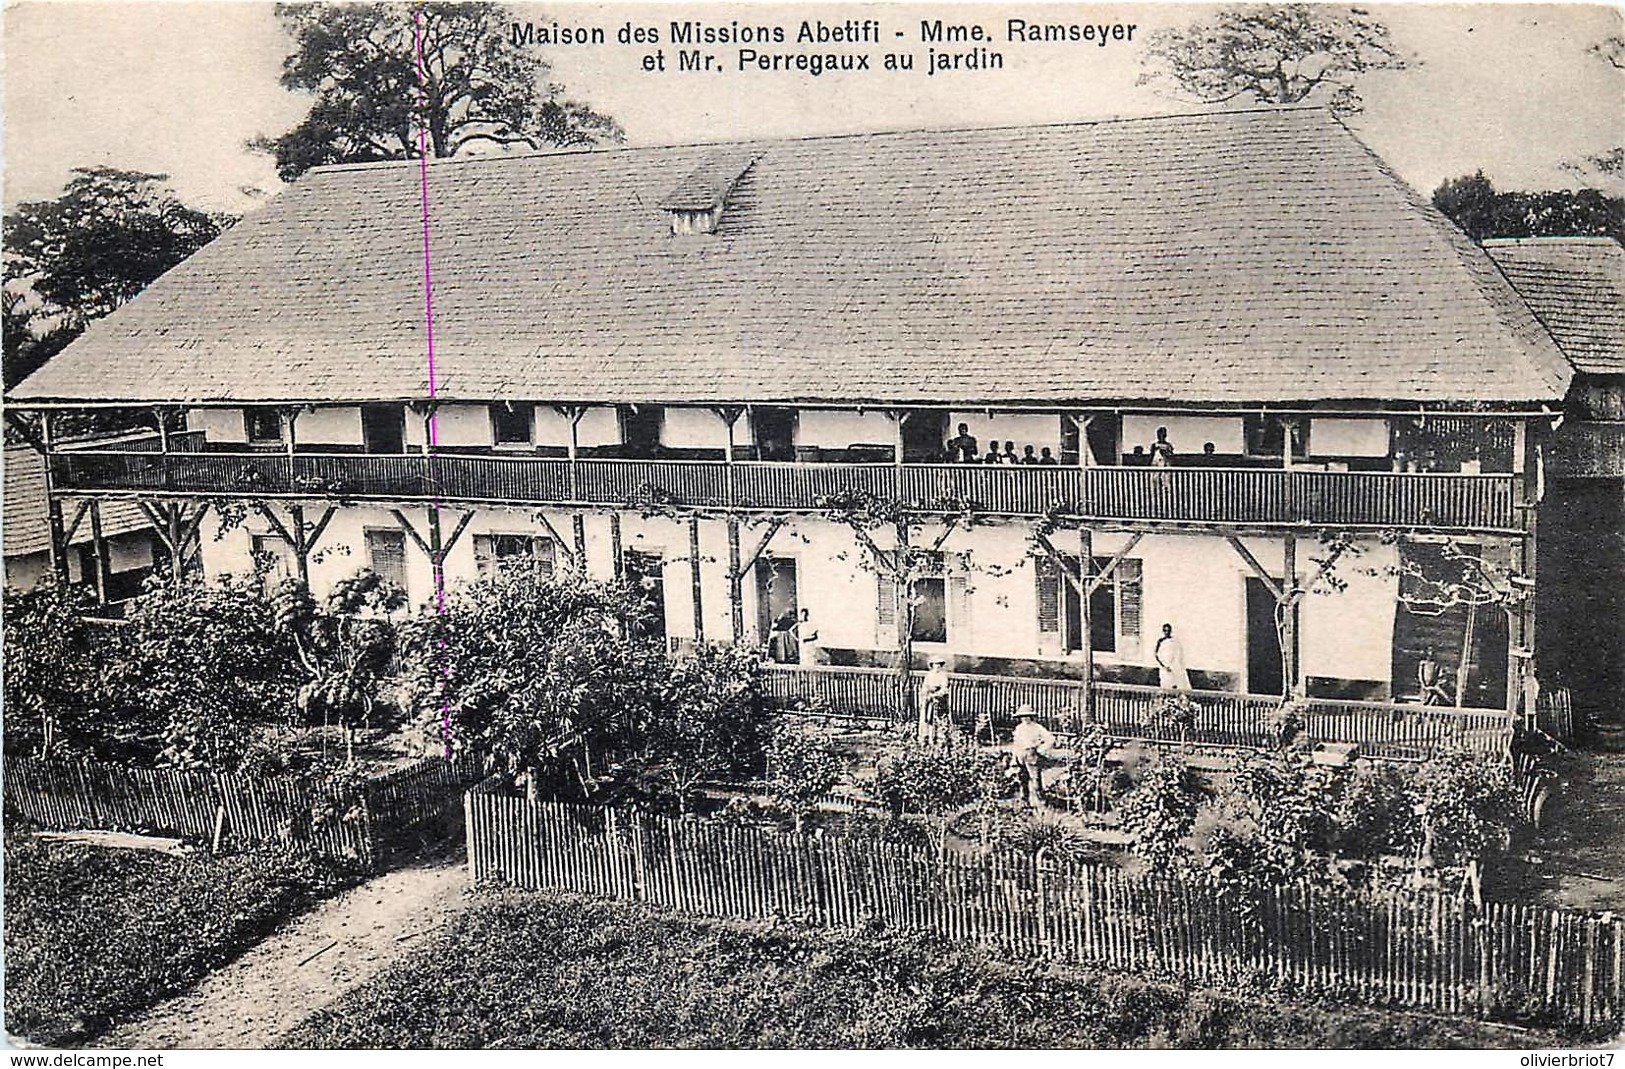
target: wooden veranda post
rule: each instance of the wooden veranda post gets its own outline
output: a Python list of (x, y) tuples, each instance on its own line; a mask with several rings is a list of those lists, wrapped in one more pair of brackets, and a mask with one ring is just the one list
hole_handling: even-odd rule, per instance
[[(1084, 660), (1084, 686), (1081, 691), (1083, 723), (1093, 722), (1093, 696), (1095, 684), (1095, 654), (1093, 645), (1091, 597), (1094, 582), (1092, 578), (1093, 544), (1092, 530), (1087, 525), (1079, 527), (1079, 576), (1083, 585), (1078, 589), (1080, 629), (1079, 643)], [(1056, 559), (1057, 570), (1065, 571), (1064, 560)], [(1061, 625), (1064, 650), (1064, 611)]]
[(700, 553), (699, 520), (697, 516), (690, 516), (688, 523), (688, 538), (691, 581), (694, 639), (696, 646), (702, 645), (705, 640), (702, 598), (702, 575)]
[(735, 517), (729, 516), (727, 520), (728, 527), (729, 549), (728, 577), (733, 641), (737, 644), (744, 639), (744, 624), (742, 588), (744, 578), (755, 565), (783, 525), (783, 520), (774, 520), (769, 523), (767, 530), (747, 557), (740, 558), (739, 523)]
[(92, 499), (88, 504), (92, 535), (92, 544), (95, 563), (95, 586), (98, 605), (105, 607), (109, 602), (109, 588), (111, 580), (111, 564), (108, 544), (104, 534), (99, 500)]

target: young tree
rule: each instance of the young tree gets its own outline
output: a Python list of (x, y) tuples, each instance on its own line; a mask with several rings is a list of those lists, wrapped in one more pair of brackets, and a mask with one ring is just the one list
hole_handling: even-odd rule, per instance
[(895, 814), (916, 813), (932, 818), (935, 844), (939, 854), (944, 850), (948, 824), (956, 811), (973, 804), (989, 806), (999, 794), (1006, 780), (1000, 773), (1000, 762), (996, 755), (965, 746), (938, 747), (909, 742), (879, 762), (873, 789), (877, 798)]
[(498, 3), (437, 2), (410, 5), (386, 4), (284, 3), (276, 11), (295, 46), (283, 64), (282, 86), (315, 96), (310, 112), (298, 126), (277, 138), (258, 137), (250, 147), (273, 154), (280, 176), (289, 181), (317, 165), (418, 158), (422, 134), (432, 157), (452, 157), (472, 146), (584, 147), (624, 137), (616, 121), (566, 97), (564, 87), (548, 81), (550, 65), (529, 47), (513, 41), (510, 29), (518, 20)]
[(395, 649), (396, 627), (390, 614), (406, 605), (405, 594), (367, 568), (353, 577), (337, 582), (323, 603), (318, 604), (304, 584), (292, 578), (278, 585), (272, 596), (277, 625), (289, 638), (298, 663), (306, 676), (295, 697), (295, 703), (308, 722), (339, 723), (344, 736), (347, 764), (354, 765), (354, 737), (356, 729), (369, 725)]
[(255, 726), (288, 722), (297, 677), (287, 638), (277, 627), (275, 611), (258, 576), (224, 575), (209, 581), (187, 575), (178, 582), (155, 576), (145, 593), (133, 602), (104, 668), (107, 686), (134, 726), (160, 748), (156, 758), (163, 764), (234, 771), (252, 743)]
[(448, 599), (443, 611), (428, 611), (401, 627), (403, 683), (413, 707), (447, 726), (449, 747), (484, 754), (505, 771), (527, 773), (530, 784), (570, 770), (566, 749), (578, 745), (588, 748), (627, 735), (633, 725), (646, 723), (667, 670), (661, 642), (641, 635), (648, 610), (644, 600), (625, 587), (574, 579), (544, 580), (527, 570), (513, 569), (463, 588)]
[(1185, 28), (1160, 30), (1149, 38), (1142, 62), (1150, 69), (1139, 78), (1139, 85), (1169, 77), (1181, 91), (1209, 104), (1243, 98), (1276, 105), (1323, 101), (1336, 112), (1358, 112), (1364, 104), (1354, 84), (1360, 76), (1374, 70), (1403, 69), (1407, 62), (1391, 42), (1388, 28), (1364, 10), (1315, 4), (1249, 5), (1223, 9), (1211, 18)]
[(82, 742), (98, 700), (97, 678), (100, 644), (94, 631), (82, 618), (90, 603), (81, 589), (46, 583), (27, 593), (8, 590), (4, 599), (4, 735), (6, 752), (48, 756), (64, 746)]
[(634, 774), (664, 802), (686, 813), (698, 784), (707, 779), (727, 775), (740, 776), (758, 772), (765, 746), (766, 706), (760, 683), (760, 660), (753, 651), (740, 647), (700, 646), (692, 656), (672, 663), (660, 685), (657, 698), (633, 733), (638, 749)]

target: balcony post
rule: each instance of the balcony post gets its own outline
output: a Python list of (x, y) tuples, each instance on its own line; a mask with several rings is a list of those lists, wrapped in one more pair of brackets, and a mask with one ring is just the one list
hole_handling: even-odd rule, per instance
[(736, 646), (742, 641), (744, 626), (742, 598), (741, 555), (739, 522), (735, 516), (729, 514), (726, 518), (728, 545), (728, 570), (732, 641)]
[(93, 551), (95, 559), (95, 586), (98, 605), (105, 607), (109, 602), (109, 587), (111, 576), (110, 558), (108, 544), (104, 535), (99, 500), (93, 498), (89, 503), (89, 513), (91, 525)]
[(585, 406), (571, 405), (560, 409), (569, 422), (569, 439), (567, 447), (568, 483), (571, 501), (580, 501), (578, 461), (579, 443), (579, 424), (585, 413)]
[(714, 409), (725, 424), (727, 440), (725, 457), (727, 476), (727, 494), (726, 503), (731, 507), (737, 503), (737, 495), (735, 461), (735, 433), (736, 423), (745, 410), (743, 406), (724, 406)]
[(690, 515), (688, 526), (689, 559), (691, 580), (694, 640), (697, 647), (705, 642), (702, 600), (702, 576), (700, 555), (699, 520), (697, 516)]
[(911, 413), (905, 410), (887, 411), (888, 418), (892, 420), (894, 427), (894, 499), (901, 501), (903, 493), (904, 433), (905, 425)]
[(612, 573), (615, 579), (619, 580), (625, 577), (625, 563), (623, 557), (621, 518), (619, 511), (611, 511), (609, 515), (612, 562)]
[[(1093, 549), (1092, 530), (1086, 525), (1079, 527), (1079, 554), (1080, 588), (1074, 594), (1079, 597), (1080, 645), (1084, 661), (1084, 685), (1082, 691), (1082, 711), (1084, 724), (1092, 723), (1094, 714), (1095, 667), (1092, 628), (1090, 576), (1093, 570)], [(1064, 559), (1056, 559), (1056, 567), (1065, 569)], [(1063, 601), (1062, 622), (1063, 633), (1065, 616)], [(1066, 587), (1063, 582), (1060, 592), (1064, 597)]]
[(1297, 626), (1297, 604), (1296, 541), (1294, 533), (1289, 532), (1284, 537), (1283, 556), (1282, 597), (1280, 602), (1283, 612), (1280, 634), (1282, 649), (1283, 673), (1283, 698), (1290, 702), (1299, 691), (1299, 677)]
[(295, 464), (297, 408), (290, 406), (279, 409), (278, 415), (283, 429), (288, 476), (287, 486), (290, 492), (295, 489), (297, 476)]

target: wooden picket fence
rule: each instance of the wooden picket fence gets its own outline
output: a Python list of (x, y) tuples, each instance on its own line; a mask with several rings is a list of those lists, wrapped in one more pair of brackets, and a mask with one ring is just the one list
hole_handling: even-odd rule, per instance
[(870, 923), (994, 946), (1004, 952), (1114, 968), (1201, 984), (1455, 1013), (1534, 1014), (1594, 1028), (1620, 1023), (1625, 1002), (1625, 921), (1502, 903), (1478, 907), (1441, 893), (1350, 896), (1303, 883), (1242, 895), (1202, 882), (1129, 876), (1111, 867), (1012, 854), (987, 857), (937, 856), (930, 848), (832, 835), (799, 836), (764, 828), (662, 818), (630, 811), (525, 801), (487, 781), (465, 794), (468, 859), (473, 880), (611, 896), (717, 917), (859, 928)]
[(268, 845), (346, 859), (366, 867), (380, 866), (401, 843), (455, 809), (461, 790), (480, 774), (469, 759), (427, 758), (369, 779), (350, 797), (329, 796), (309, 781), (291, 776), (256, 776), (177, 769), (145, 769), (89, 761), (10, 757), (3, 764), (3, 794), (7, 813), (52, 830), (135, 830), (212, 842), (219, 820), (222, 842), (234, 848)]

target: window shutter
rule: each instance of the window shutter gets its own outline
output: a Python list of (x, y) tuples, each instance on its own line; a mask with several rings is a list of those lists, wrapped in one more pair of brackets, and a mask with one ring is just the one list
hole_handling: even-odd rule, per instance
[(543, 579), (551, 579), (555, 575), (556, 567), (556, 549), (552, 539), (544, 537), (535, 537), (532, 541), (532, 557), (534, 561), (538, 576)]
[(1060, 577), (1053, 560), (1047, 557), (1034, 557), (1038, 615), (1038, 628), (1041, 640), (1044, 636), (1058, 635), (1060, 631)]
[(877, 644), (883, 648), (892, 644), (895, 640), (897, 623), (896, 607), (896, 583), (892, 576), (883, 572), (877, 574)]
[(1142, 605), (1143, 585), (1142, 560), (1126, 558), (1120, 561), (1114, 572), (1117, 582), (1119, 620), (1118, 621), (1119, 635), (1126, 640), (1138, 640), (1142, 632)]
[(973, 616), (970, 610), (969, 595), (969, 558), (967, 554), (954, 554), (949, 559), (948, 618), (950, 641), (962, 647), (970, 643), (972, 639), (971, 625)]
[(494, 536), (488, 534), (474, 535), (473, 545), (478, 575), (486, 578), (492, 574), (495, 558), (495, 541)]

